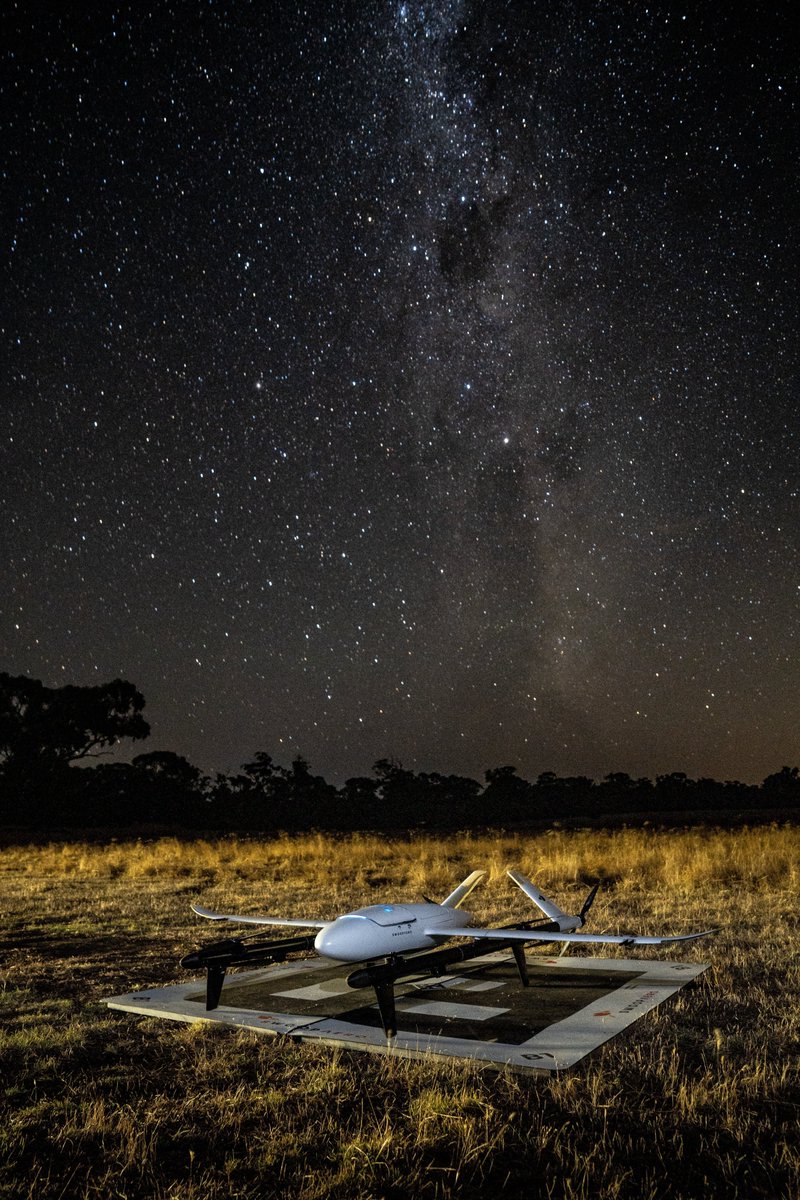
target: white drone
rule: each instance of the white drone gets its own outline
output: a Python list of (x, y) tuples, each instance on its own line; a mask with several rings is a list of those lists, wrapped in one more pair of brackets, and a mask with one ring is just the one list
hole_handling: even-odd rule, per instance
[[(589, 934), (580, 932), (597, 891), (597, 884), (590, 892), (579, 913), (571, 916), (542, 894), (520, 871), (508, 870), (507, 874), (548, 919), (486, 929), (471, 924), (471, 915), (458, 909), (487, 872), (473, 871), (442, 903), (376, 904), (348, 912), (331, 921), (218, 913), (193, 903), (192, 910), (205, 919), (254, 925), (319, 930), (316, 934), (270, 941), (229, 938), (186, 955), (181, 964), (190, 968), (205, 967), (208, 973), (206, 1007), (210, 1010), (218, 1006), (228, 966), (281, 961), (291, 952), (313, 949), (324, 958), (340, 963), (361, 963), (365, 966), (347, 976), (350, 987), (374, 987), (384, 1029), (389, 1038), (396, 1033), (394, 983), (400, 978), (444, 975), (447, 966), (502, 949), (511, 949), (524, 987), (530, 984), (523, 946), (530, 942), (563, 943), (562, 954), (569, 944), (665, 945), (705, 937), (716, 930), (669, 936), (625, 934)], [(469, 939), (453, 946), (442, 946), (453, 939)]]

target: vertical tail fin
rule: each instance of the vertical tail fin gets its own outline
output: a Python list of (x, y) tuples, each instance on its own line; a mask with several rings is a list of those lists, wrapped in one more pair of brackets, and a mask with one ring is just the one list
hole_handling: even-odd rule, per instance
[(550, 900), (529, 880), (520, 872), (510, 868), (507, 873), (512, 880), (541, 911), (551, 920), (558, 923), (561, 928), (561, 922), (574, 920), (554, 902)]
[(471, 873), (446, 899), (441, 902), (443, 906), (454, 908), (458, 908), (469, 895), (476, 886), (486, 877), (487, 873), (485, 870), (476, 870)]
[(574, 916), (566, 913), (554, 902), (545, 897), (521, 872), (510, 869), (506, 873), (520, 888), (554, 924), (560, 932), (573, 932), (585, 925), (586, 917), (593, 903), (600, 885), (595, 884), (587, 897), (579, 914)]

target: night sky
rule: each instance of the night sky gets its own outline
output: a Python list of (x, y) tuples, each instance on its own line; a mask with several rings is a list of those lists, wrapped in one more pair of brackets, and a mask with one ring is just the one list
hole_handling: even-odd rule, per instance
[(510, 762), (525, 775), (684, 772), (753, 781), (798, 759), (800, 412), (796, 386), (796, 60), (793, 5), (582, 2), (169, 3), (97, 6), (11, 5), (2, 42), (2, 520), (0, 668), (56, 685), (128, 678), (145, 694), (152, 737), (127, 751), (173, 749), (208, 771), (233, 769), (263, 749), (285, 764), (299, 751), (333, 783), (394, 755), (408, 768), (473, 774)]

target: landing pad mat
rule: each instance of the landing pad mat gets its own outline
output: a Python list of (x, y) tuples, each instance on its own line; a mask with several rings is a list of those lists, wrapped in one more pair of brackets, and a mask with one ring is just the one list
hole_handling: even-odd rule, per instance
[(708, 969), (706, 964), (615, 959), (527, 956), (530, 987), (522, 988), (515, 964), (507, 953), (496, 952), (460, 965), (458, 971), (438, 979), (405, 980), (396, 984), (398, 1035), (387, 1044), (372, 988), (351, 989), (345, 980), (353, 967), (304, 960), (228, 975), (218, 1009), (205, 1011), (205, 980), (118, 996), (106, 1000), (108, 1007), (138, 1014), (191, 1022), (206, 1021), (354, 1049), (411, 1056), (441, 1056), (476, 1060), (488, 1066), (507, 1066), (520, 1071), (554, 1072), (570, 1067)]

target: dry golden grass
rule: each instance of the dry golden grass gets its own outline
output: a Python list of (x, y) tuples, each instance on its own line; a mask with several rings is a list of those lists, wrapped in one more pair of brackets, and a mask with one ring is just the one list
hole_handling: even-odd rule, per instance
[[(524, 1196), (661, 1200), (668, 1197), (795, 1199), (800, 1195), (797, 921), (800, 830), (775, 827), (739, 830), (573, 832), (396, 840), (371, 836), (117, 843), (13, 847), (0, 853), (3, 955), (0, 970), (0, 1070), (4, 1084), (0, 1144), (0, 1199), (21, 1197), (297, 1198)], [(653, 1012), (578, 1068), (557, 1077), (517, 1077), (456, 1063), (442, 1065), (337, 1052), (202, 1026), (186, 1026), (112, 1013), (100, 1003), (104, 995), (180, 980), (179, 956), (209, 936), (188, 909), (191, 899), (259, 911), (327, 917), (373, 898), (440, 896), (476, 865), (489, 868), (491, 877), (469, 905), (481, 920), (529, 916), (525, 899), (504, 877), (506, 866), (519, 865), (565, 904), (582, 899), (590, 879), (606, 880), (592, 914), (592, 928), (655, 928), (675, 931), (720, 924), (718, 938), (680, 950), (680, 956), (713, 963), (700, 984)]]

